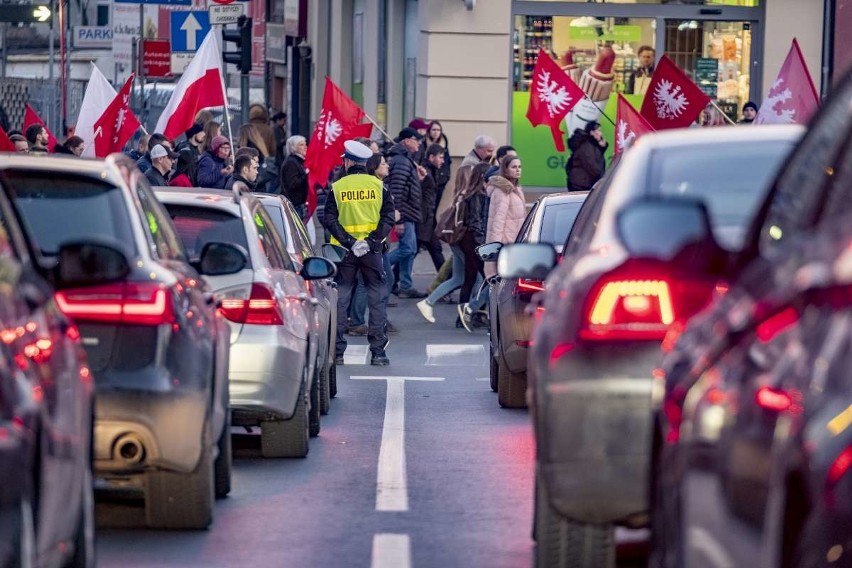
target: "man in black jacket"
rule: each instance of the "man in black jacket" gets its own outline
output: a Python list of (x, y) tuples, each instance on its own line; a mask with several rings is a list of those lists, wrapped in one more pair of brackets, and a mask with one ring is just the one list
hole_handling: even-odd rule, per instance
[(427, 172), (421, 184), (422, 195), (421, 210), (421, 220), (417, 225), (417, 234), (418, 246), (426, 249), (430, 256), (436, 271), (439, 271), (444, 262), (441, 242), (435, 235), (438, 185), (436, 180), (441, 176), (444, 159), (444, 148), (439, 144), (431, 144), (426, 148), (424, 164)]
[(173, 152), (167, 147), (161, 144), (157, 144), (150, 150), (150, 155), (152, 166), (145, 174), (151, 186), (168, 186), (168, 181), (174, 161), (178, 155)]
[(304, 222), (307, 217), (308, 173), (305, 168), (305, 158), (307, 147), (306, 139), (299, 135), (294, 135), (287, 140), (286, 145), (288, 154), (282, 166), (280, 175), (282, 194), (288, 198)]
[[(412, 279), (412, 269), (414, 258), (417, 253), (417, 241), (416, 226), (421, 220), (422, 199), (421, 182), (426, 177), (426, 169), (413, 162), (413, 155), (417, 152), (422, 136), (414, 129), (407, 127), (400, 132), (395, 145), (391, 147), (388, 153), (390, 170), (386, 181), (392, 194), (396, 208), (396, 222), (395, 229), (400, 245), (388, 255), (388, 259), (391, 266), (398, 264), (400, 272), (399, 298), (424, 298), (425, 294), (413, 288)], [(393, 281), (392, 271), (388, 276), (389, 283)]]

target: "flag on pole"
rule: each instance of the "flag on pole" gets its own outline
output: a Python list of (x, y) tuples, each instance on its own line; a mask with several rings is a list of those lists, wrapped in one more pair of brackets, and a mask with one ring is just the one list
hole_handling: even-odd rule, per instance
[(0, 152), (15, 152), (15, 148), (14, 143), (10, 139), (7, 134), (5, 130), (0, 125)]
[(711, 100), (690, 78), (669, 59), (667, 55), (663, 55), (656, 66), (643, 102), (640, 113), (655, 130), (687, 127), (697, 119)]
[(819, 97), (797, 41), (794, 37), (791, 47), (778, 75), (760, 109), (755, 120), (755, 124), (783, 124), (788, 123), (806, 124), (819, 107)]
[(116, 96), (116, 92), (95, 64), (92, 62), (92, 72), (85, 91), (78, 118), (75, 127), (75, 134), (83, 139), (85, 144), (82, 157), (95, 158), (95, 148), (94, 139), (95, 123), (101, 116)]
[(630, 142), (642, 135), (655, 130), (627, 100), (619, 93), (618, 98), (616, 118), (615, 149), (615, 155), (626, 149)]
[(559, 66), (544, 50), (540, 49), (532, 76), (530, 98), (526, 116), (533, 126), (544, 124), (550, 127), (556, 149), (560, 152), (565, 152), (564, 134), (560, 128), (564, 118), (571, 110), (586, 94)]
[(28, 127), (34, 124), (38, 124), (45, 127), (48, 135), (48, 146), (47, 144), (48, 151), (52, 153), (57, 143), (56, 139), (40, 117), (28, 103), (25, 106), (25, 112), (23, 126), (24, 133)]
[(121, 151), (127, 142), (141, 125), (129, 107), (130, 93), (134, 77), (132, 73), (122, 88), (109, 104), (103, 113), (95, 123), (94, 142), (96, 157), (105, 157), (111, 153)]
[[(312, 215), (316, 207), (316, 185), (325, 186), (333, 168), (342, 162), (341, 156), (344, 150), (344, 142), (349, 138), (357, 136), (366, 131), (366, 125), (359, 125), (365, 114), (363, 110), (332, 82), (330, 78), (326, 77), (324, 93), (321, 113), (309, 143), (305, 160), (305, 165), (308, 171), (308, 216)], [(373, 127), (369, 124), (370, 133)]]
[(174, 139), (185, 132), (192, 125), (199, 110), (206, 108), (226, 105), (221, 56), (215, 33), (208, 33), (178, 82), (168, 103), (157, 122), (156, 131), (163, 134), (170, 139)]

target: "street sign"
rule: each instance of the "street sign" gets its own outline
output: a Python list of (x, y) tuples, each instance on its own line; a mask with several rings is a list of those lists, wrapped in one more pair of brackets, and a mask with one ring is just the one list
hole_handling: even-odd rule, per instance
[(0, 22), (16, 22), (14, 23), (45, 22), (51, 17), (51, 12), (48, 6), (44, 5), (4, 5), (0, 11)]
[(171, 55), (170, 42), (166, 40), (143, 39), (143, 75), (148, 78), (156, 78), (167, 77), (171, 75)]
[(210, 29), (208, 12), (204, 11), (175, 11), (171, 13), (171, 24), (170, 28), (171, 36), (171, 46), (173, 52), (195, 52), (200, 46)]
[(75, 48), (112, 48), (114, 37), (113, 29), (107, 26), (73, 26), (73, 44)]
[(246, 3), (235, 3), (230, 5), (216, 4), (208, 6), (209, 23), (212, 25), (236, 24), (239, 17), (246, 14)]

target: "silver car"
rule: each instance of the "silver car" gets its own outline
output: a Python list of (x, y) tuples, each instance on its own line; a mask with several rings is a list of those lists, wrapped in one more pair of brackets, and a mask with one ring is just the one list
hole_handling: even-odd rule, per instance
[(327, 278), (334, 273), (334, 266), (325, 259), (312, 257), (297, 271), (271, 218), (260, 202), (250, 194), (206, 189), (160, 189), (156, 193), (168, 211), (191, 259), (198, 254), (208, 241), (228, 242), (244, 249), (249, 260), (247, 265), (240, 273), (207, 279), (221, 303), (220, 311), (228, 321), (231, 329), (230, 377), (230, 403), (233, 425), (251, 427), (260, 425), (262, 454), (266, 457), (304, 457), (309, 451), (309, 436), (319, 434), (319, 386), (313, 379), (318, 346), (316, 309), (311, 301), (307, 280)]

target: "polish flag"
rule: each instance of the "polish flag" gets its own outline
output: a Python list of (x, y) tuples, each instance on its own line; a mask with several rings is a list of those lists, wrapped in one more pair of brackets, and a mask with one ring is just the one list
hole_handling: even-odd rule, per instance
[(129, 107), (130, 93), (134, 77), (132, 73), (120, 91), (113, 99), (99, 118), (95, 123), (94, 142), (96, 157), (105, 157), (114, 152), (120, 152), (127, 142), (141, 125)]
[(92, 72), (84, 95), (79, 114), (75, 127), (75, 134), (83, 139), (85, 143), (82, 157), (95, 158), (95, 147), (94, 140), (95, 122), (102, 116), (104, 112), (117, 95), (114, 89), (96, 65), (92, 62)]
[(663, 55), (655, 68), (641, 108), (641, 114), (653, 128), (658, 130), (670, 128), (682, 128), (690, 126), (700, 115), (711, 100), (667, 55)]
[(618, 154), (626, 149), (631, 142), (642, 135), (655, 130), (648, 122), (620, 93), (618, 99), (616, 119), (615, 154)]
[(755, 124), (807, 124), (808, 120), (819, 109), (819, 98), (798, 43), (794, 37), (791, 47), (778, 75), (761, 107), (755, 120)]
[(10, 139), (7, 134), (5, 130), (0, 125), (0, 152), (15, 152), (15, 148), (14, 143)]
[(159, 118), (155, 131), (173, 140), (185, 132), (194, 122), (196, 114), (201, 109), (226, 105), (221, 56), (215, 33), (208, 33), (200, 47), (178, 82), (169, 102)]
[(48, 146), (47, 144), (48, 151), (52, 153), (57, 143), (57, 141), (51, 132), (46, 126), (44, 122), (31, 106), (27, 103), (25, 106), (25, 112), (23, 126), (24, 133), (28, 127), (34, 124), (39, 124), (45, 127), (48, 135)]
[(564, 134), (561, 129), (561, 125), (566, 114), (571, 111), (576, 104), (585, 97), (585, 93), (555, 61), (544, 50), (540, 49), (532, 77), (530, 96), (526, 117), (534, 127), (543, 124), (550, 127), (556, 149), (560, 152), (565, 152)]

